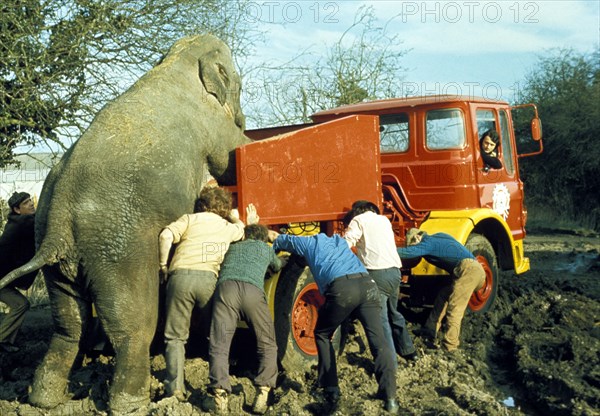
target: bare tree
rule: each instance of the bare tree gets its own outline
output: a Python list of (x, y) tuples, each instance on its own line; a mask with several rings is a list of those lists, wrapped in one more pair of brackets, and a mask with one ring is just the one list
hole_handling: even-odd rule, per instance
[(261, 38), (262, 32), (252, 27), (244, 15), (248, 1), (224, 0), (3, 0), (0, 6), (0, 167), (13, 162), (15, 146), (47, 144), (52, 149), (64, 149), (84, 130), (100, 107), (123, 91), (152, 66), (176, 39), (186, 35), (198, 33), (214, 33), (229, 44), (238, 60), (244, 60), (252, 51), (252, 45)]
[(374, 99), (394, 97), (400, 94), (400, 83), (406, 70), (401, 64), (402, 58), (408, 51), (400, 48), (402, 43), (397, 36), (388, 36), (387, 26), (393, 19), (382, 27), (378, 26), (372, 7), (360, 7), (352, 24), (341, 36), (336, 43), (329, 47), (326, 56), (311, 64), (299, 64), (306, 53), (301, 54), (290, 61), (274, 67), (264, 66), (257, 70), (258, 74), (253, 78), (259, 82), (253, 94), (254, 102), (248, 103), (251, 109), (247, 112), (252, 123), (262, 127), (307, 122), (311, 114), (322, 109)]

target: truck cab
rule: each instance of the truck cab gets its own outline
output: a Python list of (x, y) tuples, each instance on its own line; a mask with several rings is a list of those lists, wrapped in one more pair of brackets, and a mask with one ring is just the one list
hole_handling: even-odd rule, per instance
[[(456, 96), (433, 96), (388, 100), (354, 105), (318, 113), (312, 116), (315, 122), (325, 122), (349, 114), (376, 114), (379, 118), (382, 182), (386, 188), (386, 199), (400, 212), (404, 211), (407, 217), (421, 218), (432, 211), (460, 211), (482, 208), (489, 208), (498, 213), (507, 223), (514, 239), (521, 240), (525, 234), (526, 211), (524, 205), (523, 187), (517, 169), (516, 150), (508, 104), (479, 98)], [(479, 142), (482, 133), (491, 129), (496, 130), (500, 136), (499, 156), (502, 162), (502, 169), (486, 169), (481, 158)]]

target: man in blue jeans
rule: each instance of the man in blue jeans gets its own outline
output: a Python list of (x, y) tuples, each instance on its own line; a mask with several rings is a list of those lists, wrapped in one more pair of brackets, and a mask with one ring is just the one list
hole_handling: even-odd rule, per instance
[(387, 342), (381, 325), (379, 295), (377, 287), (358, 258), (353, 254), (345, 240), (336, 234), (331, 237), (324, 234), (309, 236), (280, 235), (271, 230), (269, 234), (275, 251), (283, 250), (304, 257), (312, 273), (320, 292), (325, 298), (325, 302), (319, 310), (317, 322), (314, 332), (318, 354), (318, 385), (323, 388), (327, 401), (335, 407), (339, 399), (339, 391), (335, 353), (331, 340), (336, 329), (345, 319), (354, 317), (358, 318), (364, 327), (375, 362), (375, 375), (379, 385), (378, 395), (384, 399), (386, 411), (398, 412), (398, 405), (396, 401), (395, 357)]
[(392, 349), (407, 361), (416, 361), (418, 356), (403, 316), (397, 309), (399, 289), (401, 278), (401, 261), (396, 248), (394, 232), (391, 224), (387, 217), (381, 215), (378, 207), (370, 201), (360, 200), (354, 202), (350, 211), (345, 215), (344, 222), (347, 226), (344, 236), (350, 247), (356, 247), (358, 256), (379, 288), (380, 294), (380, 302), (382, 307), (381, 316), (385, 336)]

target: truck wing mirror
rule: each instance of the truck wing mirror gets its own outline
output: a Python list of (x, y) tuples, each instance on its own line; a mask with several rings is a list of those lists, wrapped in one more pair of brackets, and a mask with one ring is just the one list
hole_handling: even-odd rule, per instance
[(518, 154), (517, 157), (520, 158), (532, 156), (540, 154), (543, 152), (542, 129), (542, 123), (539, 117), (537, 108), (535, 104), (525, 104), (521, 105), (512, 106), (510, 110), (527, 107), (531, 108), (533, 110), (534, 114), (530, 124), (531, 136), (534, 141), (538, 143), (539, 147), (536, 151), (528, 153), (522, 154)]
[(539, 142), (542, 138), (542, 123), (540, 118), (536, 117), (531, 120), (531, 131), (532, 139)]

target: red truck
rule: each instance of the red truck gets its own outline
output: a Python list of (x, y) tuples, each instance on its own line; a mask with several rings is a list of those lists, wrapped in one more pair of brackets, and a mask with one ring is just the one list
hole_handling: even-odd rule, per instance
[[(360, 199), (372, 200), (392, 222), (398, 247), (403, 245), (407, 228), (418, 227), (431, 233), (442, 231), (450, 234), (466, 245), (483, 265), (487, 276), (485, 286), (472, 296), (469, 306), (474, 312), (485, 312), (492, 306), (498, 290), (499, 270), (513, 270), (517, 275), (529, 270), (529, 261), (523, 250), (527, 213), (524, 203), (523, 184), (519, 176), (518, 158), (542, 153), (541, 124), (534, 104), (512, 107), (507, 102), (469, 96), (438, 95), (383, 100), (350, 105), (319, 112), (312, 116), (312, 123), (253, 130), (245, 132), (254, 141), (236, 150), (237, 182), (229, 189), (236, 195), (239, 208), (254, 202), (264, 224), (279, 231), (300, 234), (343, 232), (342, 219), (354, 201)], [(285, 366), (317, 356), (313, 334), (318, 308), (323, 301), (308, 269), (292, 262), (282, 272), (267, 280), (265, 288), (274, 319), (280, 356)], [(434, 281), (447, 273), (423, 261), (404, 270), (401, 298), (408, 306), (426, 306), (431, 304), (436, 293)], [(531, 139), (538, 143), (538, 150), (518, 155), (512, 109), (531, 107)], [(486, 169), (481, 158), (479, 140), (481, 133), (494, 128), (502, 138), (499, 148), (503, 169)]]

